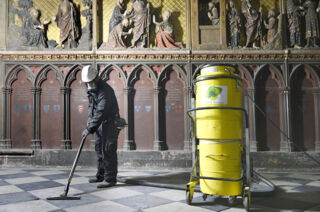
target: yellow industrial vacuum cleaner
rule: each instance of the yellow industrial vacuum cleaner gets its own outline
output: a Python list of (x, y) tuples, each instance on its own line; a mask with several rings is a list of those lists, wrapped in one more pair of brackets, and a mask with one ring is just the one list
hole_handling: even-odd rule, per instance
[[(235, 68), (231, 66), (223, 64), (215, 64), (202, 67), (200, 75), (196, 78), (194, 87), (196, 96), (195, 107), (187, 112), (193, 121), (194, 131), (195, 134), (194, 163), (190, 181), (187, 185), (186, 194), (186, 200), (188, 204), (192, 203), (195, 186), (200, 182), (200, 190), (203, 194), (204, 201), (208, 195), (227, 197), (231, 205), (239, 195), (243, 198), (244, 207), (249, 211), (250, 203), (251, 199), (250, 194), (250, 184), (252, 172), (250, 165), (249, 143), (246, 112), (243, 108), (242, 103), (242, 79), (235, 73)], [(243, 134), (245, 134), (245, 144), (241, 144), (244, 138)], [(246, 126), (244, 130), (244, 121)]]

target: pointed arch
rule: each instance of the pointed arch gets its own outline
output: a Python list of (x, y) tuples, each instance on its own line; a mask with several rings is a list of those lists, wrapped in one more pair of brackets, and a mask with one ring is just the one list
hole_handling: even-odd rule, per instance
[(27, 66), (19, 64), (20, 65), (16, 65), (10, 69), (8, 73), (5, 78), (5, 87), (8, 88), (12, 86), (13, 82), (14, 82), (18, 79), (18, 75), (20, 71), (25, 71), (27, 76), (27, 81), (28, 79), (33, 86), (34, 82), (34, 75), (31, 69)]
[(241, 78), (247, 83), (248, 87), (249, 88), (251, 89), (252, 88), (253, 90), (254, 86), (254, 80), (250, 72), (246, 67), (242, 65), (238, 65), (237, 71), (238, 70), (241, 74)]
[(40, 69), (35, 78), (35, 81), (34, 86), (37, 87), (41, 87), (41, 85), (46, 79), (47, 81), (47, 76), (49, 71), (53, 70), (55, 72), (56, 76), (56, 78), (59, 82), (62, 87), (63, 85), (64, 80), (64, 76), (63, 74), (59, 69), (58, 67), (51, 64), (46, 64)]
[(75, 64), (77, 65), (72, 66), (66, 75), (63, 83), (64, 87), (66, 87), (70, 88), (71, 85), (74, 80), (76, 80), (76, 78), (77, 72), (82, 70), (83, 66), (79, 64)]
[[(311, 75), (313, 77), (314, 81), (310, 80), (313, 86), (313, 87), (317, 87), (320, 88), (320, 79), (315, 70), (313, 67), (307, 64), (299, 64), (295, 66), (289, 76), (289, 84), (291, 83), (293, 79), (292, 79), (293, 77), (299, 69), (303, 67), (307, 67), (308, 69), (309, 70), (304, 70), (304, 72), (310, 76)], [(307, 79), (310, 79), (310, 77), (308, 78), (307, 76)]]
[(274, 79), (277, 83), (279, 88), (281, 88), (285, 87), (286, 84), (285, 83), (281, 70), (280, 70), (275, 66), (271, 64), (264, 64), (259, 67), (254, 76), (254, 83), (256, 83), (257, 79), (257, 78), (264, 69), (269, 66), (270, 68), (271, 66), (271, 70), (269, 69), (268, 69), (272, 75), (272, 79)]
[(139, 76), (142, 70), (146, 71), (149, 75), (149, 79), (150, 78), (155, 88), (157, 81), (157, 77), (153, 70), (148, 66), (144, 64), (139, 64), (135, 66), (132, 71), (128, 77), (127, 84), (128, 87), (132, 86), (138, 79), (139, 81)]
[(110, 64), (108, 65), (102, 69), (102, 70), (99, 75), (103, 80), (104, 78), (104, 82), (105, 81), (109, 80), (109, 76), (110, 74), (113, 70), (117, 70), (121, 77), (119, 78), (122, 78), (123, 85), (126, 86), (127, 82), (126, 74), (125, 73), (118, 65), (114, 64)]
[(161, 82), (162, 81), (168, 79), (169, 79), (169, 75), (167, 74), (171, 74), (167, 71), (171, 66), (172, 68), (172, 70), (176, 72), (178, 76), (180, 73), (180, 75), (183, 79), (184, 87), (187, 87), (187, 77), (185, 72), (182, 68), (175, 64), (168, 64), (162, 69), (157, 80), (157, 85), (159, 86)]
[(204, 65), (205, 64), (203, 64), (199, 65), (195, 70), (193, 74), (192, 72), (192, 79), (196, 79), (195, 78), (200, 71), (201, 69)]

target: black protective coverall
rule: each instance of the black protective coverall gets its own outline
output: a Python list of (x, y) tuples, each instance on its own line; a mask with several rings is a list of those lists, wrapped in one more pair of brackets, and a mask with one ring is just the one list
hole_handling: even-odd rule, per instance
[(96, 176), (97, 179), (104, 180), (108, 182), (116, 182), (117, 172), (117, 141), (120, 130), (116, 128), (114, 122), (116, 117), (119, 116), (119, 110), (117, 100), (113, 89), (106, 83), (103, 80), (99, 79), (96, 84), (96, 88), (92, 89), (88, 89), (87, 93), (89, 100), (88, 117), (87, 126), (89, 133), (96, 133), (96, 137), (95, 150), (97, 154), (98, 160), (97, 166), (98, 170)]

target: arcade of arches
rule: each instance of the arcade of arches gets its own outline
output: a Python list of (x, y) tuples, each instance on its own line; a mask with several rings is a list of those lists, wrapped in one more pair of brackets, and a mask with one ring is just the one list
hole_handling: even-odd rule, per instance
[[(238, 72), (243, 81), (243, 104), (248, 113), (249, 121), (249, 133), (252, 151), (279, 151), (288, 152), (305, 150), (319, 152), (320, 148), (320, 48), (303, 49), (289, 48), (285, 34), (280, 40), (281, 49), (229, 48), (227, 38), (223, 5), (228, 1), (220, 0), (220, 27), (201, 25), (199, 11), (203, 6), (200, 0), (183, 0), (182, 8), (174, 6), (175, 11), (171, 11), (176, 18), (173, 23), (177, 41), (184, 46), (180, 49), (155, 48), (153, 39), (155, 35), (151, 33), (149, 46), (144, 48), (132, 48), (116, 50), (99, 49), (99, 43), (107, 42), (107, 22), (98, 17), (108, 18), (111, 13), (105, 2), (111, 2), (113, 6), (116, 1), (107, 0), (101, 1), (93, 0), (93, 8), (102, 13), (102, 17), (93, 12), (93, 28), (92, 49), (50, 49), (40, 50), (32, 48), (18, 49), (10, 49), (9, 40), (10, 29), (0, 31), (0, 85), (2, 89), (0, 100), (1, 117), (0, 130), (0, 149), (73, 149), (79, 146), (81, 133), (86, 123), (88, 103), (84, 86), (80, 79), (81, 68), (85, 65), (92, 64), (97, 68), (102, 79), (114, 88), (118, 101), (121, 115), (128, 121), (129, 126), (119, 134), (119, 148), (125, 150), (178, 150), (191, 151), (192, 142), (190, 137), (191, 123), (185, 112), (192, 106), (194, 96), (192, 88), (194, 80), (199, 74), (202, 64), (222, 63), (235, 65)], [(7, 26), (13, 21), (8, 9), (14, 0), (0, 2), (0, 23)], [(279, 16), (285, 16), (285, 1), (274, 1), (274, 4), (266, 3), (271, 1), (259, 0), (260, 4), (264, 6), (265, 10), (274, 9)], [(163, 6), (150, 1), (158, 14), (172, 5), (173, 0), (164, 0)], [(211, 42), (207, 35), (208, 30), (213, 33), (218, 30), (219, 40)], [(94, 137), (89, 137), (85, 149), (93, 148)], [(54, 28), (46, 35), (51, 38), (57, 37)], [(241, 33), (239, 42), (243, 47), (245, 37)], [(35, 6), (40, 5), (41, 0), (33, 0)], [(58, 10), (46, 5), (47, 10)], [(241, 1), (235, 1), (238, 8)]]

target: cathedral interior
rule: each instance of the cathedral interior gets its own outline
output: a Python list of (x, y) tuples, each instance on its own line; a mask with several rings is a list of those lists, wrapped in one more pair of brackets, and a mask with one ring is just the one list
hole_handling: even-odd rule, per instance
[[(237, 72), (243, 81), (243, 107), (247, 110), (249, 121), (249, 134), (252, 152), (290, 152), (303, 151), (320, 152), (320, 33), (319, 29), (320, 7), (318, 0), (232, 0), (53, 0), (7, 0), (0, 2), (0, 20), (1, 26), (0, 35), (0, 85), (2, 92), (0, 99), (0, 149), (73, 149), (79, 146), (82, 131), (85, 127), (88, 107), (86, 92), (80, 76), (83, 65), (92, 65), (98, 69), (101, 77), (115, 90), (121, 114), (128, 122), (128, 127), (120, 133), (118, 148), (129, 151), (142, 150), (169, 151), (178, 150), (191, 152), (192, 141), (190, 135), (192, 129), (191, 122), (185, 112), (192, 107), (194, 100), (193, 82), (204, 64), (226, 64), (235, 65)], [(94, 138), (88, 138), (85, 148), (89, 149), (94, 147)]]

